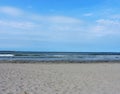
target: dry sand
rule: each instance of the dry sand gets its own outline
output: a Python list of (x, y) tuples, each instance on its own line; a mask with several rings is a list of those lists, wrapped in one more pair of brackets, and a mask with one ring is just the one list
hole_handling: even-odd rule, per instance
[(4, 63), (0, 64), (0, 94), (120, 94), (120, 64), (117, 63), (113, 64), (100, 63), (98, 64), (62, 64), (16, 64), (2, 64)]

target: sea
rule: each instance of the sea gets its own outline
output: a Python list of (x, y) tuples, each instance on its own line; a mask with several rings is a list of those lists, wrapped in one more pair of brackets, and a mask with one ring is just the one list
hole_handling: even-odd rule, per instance
[(0, 51), (0, 60), (28, 60), (35, 61), (33, 60), (38, 61), (74, 61), (72, 62), (76, 61), (81, 62), (85, 61), (83, 62), (94, 61), (120, 61), (120, 52), (38, 52), (22, 51)]

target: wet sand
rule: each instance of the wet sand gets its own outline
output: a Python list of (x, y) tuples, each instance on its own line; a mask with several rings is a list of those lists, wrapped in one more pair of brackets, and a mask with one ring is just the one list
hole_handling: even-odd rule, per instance
[(4, 63), (0, 63), (0, 94), (120, 94), (120, 63), (95, 63), (89, 64), (91, 63), (85, 64), (77, 64), (79, 63), (71, 64), (73, 63), (67, 64), (62, 63), (56, 64), (43, 63), (37, 64), (39, 63), (33, 64), (34, 63), (29, 64), (23, 63), (25, 64), (6, 63), (2, 62)]

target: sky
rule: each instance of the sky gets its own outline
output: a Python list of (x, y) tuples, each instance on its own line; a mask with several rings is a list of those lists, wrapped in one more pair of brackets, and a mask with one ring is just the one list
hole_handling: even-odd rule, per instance
[(120, 52), (120, 0), (0, 0), (0, 50), (4, 50), (25, 51), (56, 51), (77, 52)]

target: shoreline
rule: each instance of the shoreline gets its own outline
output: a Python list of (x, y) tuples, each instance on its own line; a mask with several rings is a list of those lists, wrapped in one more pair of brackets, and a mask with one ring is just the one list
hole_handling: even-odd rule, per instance
[(52, 64), (50, 63), (59, 64), (63, 64), (61, 63), (65, 64), (64, 63), (68, 64), (71, 63), (69, 64), (74, 63), (86, 63), (84, 64), (91, 63), (120, 63), (120, 60), (109, 60), (111, 61), (107, 60), (101, 60), (87, 61), (78, 61), (64, 60), (55, 60), (51, 61), (53, 60), (48, 61), (42, 60), (44, 61), (34, 60), (0, 60), (0, 64), (4, 62), (5, 63), (22, 63), (20, 64), (25, 63), (27, 64), (28, 63), (40, 64), (38, 63), (47, 63)]

